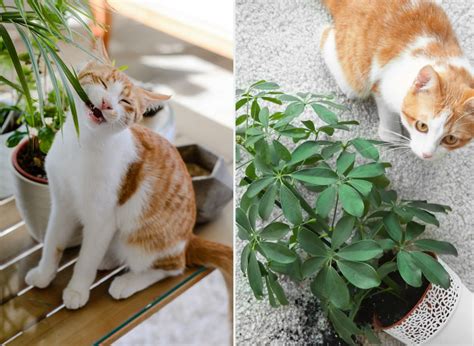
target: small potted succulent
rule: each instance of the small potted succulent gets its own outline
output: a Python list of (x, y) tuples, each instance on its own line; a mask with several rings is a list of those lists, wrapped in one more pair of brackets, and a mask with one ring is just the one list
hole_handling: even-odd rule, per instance
[[(345, 107), (336, 103), (331, 95), (318, 95), (311, 93), (286, 94), (274, 83), (259, 81), (245, 90), (239, 90), (237, 125), (238, 160), (245, 161), (238, 166), (246, 174), (239, 185), (245, 189), (236, 212), (238, 235), (246, 244), (241, 254), (241, 267), (256, 298), (262, 300), (265, 290), (272, 307), (289, 303), (278, 280), (283, 275), (295, 280), (307, 282), (310, 290), (318, 299), (337, 333), (346, 343), (353, 344), (365, 337), (372, 343), (379, 343), (373, 329), (382, 329), (408, 344), (463, 340), (469, 337), (470, 328), (462, 329), (469, 314), (471, 294), (453, 272), (437, 255), (457, 255), (456, 249), (448, 242), (424, 238), (426, 225), (440, 226), (435, 214), (449, 212), (449, 207), (424, 201), (403, 200), (392, 188), (385, 172), (391, 164), (379, 161), (378, 146), (387, 144), (362, 138), (331, 139), (336, 131), (347, 131), (358, 122), (339, 120), (336, 113)], [(315, 121), (301, 117), (305, 109), (312, 110)]]

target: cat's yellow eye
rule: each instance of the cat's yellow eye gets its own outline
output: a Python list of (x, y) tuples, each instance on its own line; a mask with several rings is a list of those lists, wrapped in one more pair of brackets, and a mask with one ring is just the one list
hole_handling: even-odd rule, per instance
[(447, 145), (455, 145), (459, 140), (456, 136), (450, 135), (448, 135), (443, 138), (442, 142)]
[(428, 132), (429, 128), (427, 124), (421, 121), (416, 121), (415, 126), (416, 129), (420, 132), (424, 133)]

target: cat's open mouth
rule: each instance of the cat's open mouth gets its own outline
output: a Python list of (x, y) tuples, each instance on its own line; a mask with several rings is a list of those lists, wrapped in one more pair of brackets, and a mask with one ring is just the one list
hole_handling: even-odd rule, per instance
[(95, 123), (100, 124), (103, 122), (106, 122), (106, 120), (103, 115), (102, 111), (91, 103), (91, 104), (88, 105), (89, 111), (89, 116)]

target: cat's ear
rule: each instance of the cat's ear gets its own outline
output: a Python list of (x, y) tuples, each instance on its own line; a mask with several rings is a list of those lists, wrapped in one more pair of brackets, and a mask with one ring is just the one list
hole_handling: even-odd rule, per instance
[(101, 59), (105, 63), (111, 65), (112, 63), (102, 38), (97, 38), (93, 43), (93, 49), (95, 53), (96, 56)]
[(421, 69), (418, 74), (413, 84), (413, 88), (415, 93), (422, 92), (428, 92), (440, 89), (439, 88), (439, 77), (437, 73), (431, 65), (427, 65)]
[(148, 111), (156, 109), (164, 103), (162, 102), (168, 100), (172, 97), (170, 95), (166, 95), (153, 92), (143, 89), (141, 89), (142, 99), (143, 104), (144, 108), (144, 113), (148, 112)]
[(472, 96), (465, 101), (464, 100), (463, 107), (463, 113), (467, 115), (465, 116), (474, 116), (474, 96)]

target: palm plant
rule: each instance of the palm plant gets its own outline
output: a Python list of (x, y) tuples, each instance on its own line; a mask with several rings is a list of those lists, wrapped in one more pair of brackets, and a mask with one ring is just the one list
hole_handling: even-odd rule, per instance
[[(26, 126), (28, 136), (32, 138), (28, 128), (33, 127), (40, 130), (46, 126), (45, 116), (52, 102), (57, 111), (53, 123), (58, 123), (55, 128), (61, 128), (64, 118), (63, 110), (70, 109), (77, 133), (79, 134), (77, 115), (72, 88), (85, 103), (90, 104), (87, 95), (81, 87), (74, 71), (66, 65), (58, 53), (57, 42), (63, 42), (72, 45), (90, 54), (87, 49), (77, 43), (77, 37), (82, 35), (70, 27), (68, 20), (75, 20), (88, 34), (92, 39), (92, 33), (86, 21), (92, 18), (87, 3), (75, 0), (14, 0), (14, 5), (7, 5), (4, 1), (0, 0), (0, 37), (4, 48), (8, 54), (15, 77), (10, 79), (0, 74), (0, 82), (16, 90), (23, 98), (25, 102), (21, 120)], [(11, 27), (17, 31), (26, 49), (26, 53), (19, 53), (13, 42), (7, 27)], [(42, 83), (45, 78), (49, 79), (52, 88), (51, 92), (46, 91)], [(16, 144), (21, 139), (22, 135), (17, 133), (10, 145)]]

